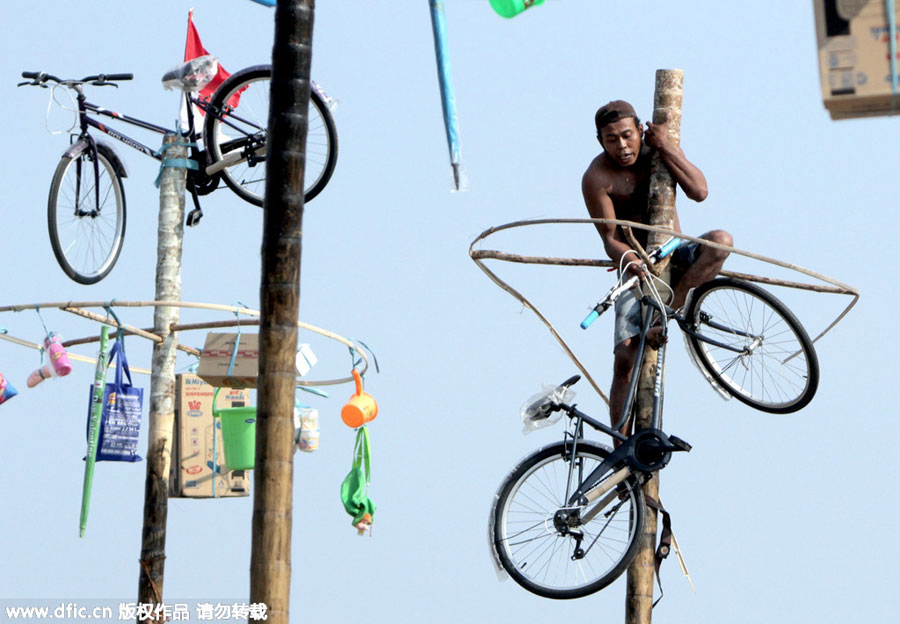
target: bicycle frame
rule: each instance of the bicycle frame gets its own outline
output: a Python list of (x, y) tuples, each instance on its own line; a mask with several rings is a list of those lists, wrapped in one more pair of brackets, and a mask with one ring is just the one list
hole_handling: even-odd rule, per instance
[[(575, 418), (574, 433), (565, 432), (573, 439), (569, 454), (570, 474), (567, 484), (566, 499), (568, 508), (579, 508), (583, 500), (592, 505), (605, 494), (604, 498), (580, 517), (582, 522), (590, 521), (619, 494), (613, 489), (634, 474), (648, 474), (665, 466), (673, 450), (690, 450), (674, 443), (660, 429), (663, 399), (662, 384), (666, 350), (666, 344), (661, 344), (658, 349), (658, 360), (655, 369), (650, 425), (629, 437), (620, 432), (632, 410), (636, 398), (639, 374), (632, 375), (622, 413), (618, 422), (611, 426), (607, 426), (572, 406), (560, 405), (570, 419)], [(620, 442), (619, 446), (585, 478), (580, 479), (574, 492), (570, 492), (578, 443), (583, 437), (584, 423)], [(643, 364), (646, 338), (653, 320), (653, 307), (659, 309), (660, 303), (648, 298), (649, 305), (645, 308), (634, 367), (634, 371), (640, 371)], [(636, 458), (635, 451), (639, 444), (651, 444), (649, 448), (661, 453), (656, 461), (645, 463)], [(622, 466), (601, 484), (597, 482), (616, 466)], [(663, 337), (666, 331), (663, 327)]]
[[(88, 129), (93, 128), (146, 155), (160, 161), (164, 160), (162, 153), (100, 122), (89, 114), (101, 115), (159, 134), (176, 134), (177, 131), (107, 109), (87, 101), (81, 85), (77, 84), (70, 87), (77, 92), (78, 110), (80, 130), (77, 140), (86, 142), (94, 163), (96, 205), (99, 205), (99, 168), (96, 141)], [(208, 194), (217, 187), (221, 166), (214, 170), (198, 165), (206, 163), (205, 152), (196, 146), (198, 135), (195, 126), (193, 106), (196, 106), (208, 114), (215, 114), (206, 101), (186, 93), (184, 95), (187, 106), (189, 127), (186, 134), (182, 133), (192, 145), (190, 159), (198, 163), (197, 169), (189, 172), (187, 185), (194, 204), (194, 210), (188, 215), (187, 225), (195, 225), (202, 216), (198, 195)], [(81, 166), (80, 161), (77, 165), (77, 176), (76, 187), (80, 190), (81, 180)], [(83, 214), (76, 205), (76, 216), (98, 216), (93, 214)], [(124, 169), (119, 161), (122, 172), (124, 178)]]
[(87, 114), (94, 113), (110, 117), (119, 121), (145, 129), (159, 134), (174, 133), (174, 131), (145, 121), (109, 110), (86, 101), (83, 95), (79, 93), (79, 112), (81, 131), (80, 137), (89, 136), (88, 128), (94, 128), (136, 150), (158, 160), (162, 160), (162, 156), (157, 154), (157, 151), (101, 123)]

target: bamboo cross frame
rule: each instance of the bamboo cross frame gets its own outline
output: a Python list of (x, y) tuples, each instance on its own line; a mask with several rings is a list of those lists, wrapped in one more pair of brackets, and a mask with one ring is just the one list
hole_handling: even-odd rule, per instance
[(498, 286), (507, 292), (536, 314), (601, 398), (608, 404), (609, 399), (550, 322), (528, 299), (485, 266), (483, 260), (492, 259), (516, 263), (567, 266), (613, 267), (614, 263), (608, 260), (528, 256), (492, 250), (475, 249), (476, 245), (494, 234), (506, 230), (523, 227), (554, 224), (612, 224), (669, 235), (710, 247), (715, 248), (794, 271), (823, 282), (828, 285), (804, 283), (722, 270), (721, 275), (772, 285), (820, 293), (852, 296), (852, 300), (834, 320), (811, 341), (816, 342), (837, 325), (857, 303), (860, 295), (857, 289), (832, 278), (803, 267), (734, 247), (730, 247), (667, 229), (626, 220), (578, 218), (558, 218), (515, 221), (486, 229), (473, 240), (469, 249), (469, 255), (479, 268)]
[[(81, 302), (77, 301), (36, 303), (0, 306), (0, 312), (16, 312), (35, 309), (58, 309), (86, 319), (123, 330), (126, 335), (136, 335), (155, 342), (159, 342), (164, 339), (150, 329), (141, 329), (119, 322), (110, 316), (93, 313), (84, 308), (133, 307), (178, 307), (222, 311), (254, 317), (259, 317), (260, 312), (249, 308), (217, 304), (176, 301), (122, 301), (114, 300), (105, 302), (89, 301)], [(174, 332), (242, 326), (259, 326), (258, 318), (240, 320), (236, 318), (229, 320), (170, 325), (169, 331)], [(301, 321), (297, 321), (298, 328), (307, 330), (343, 344), (360, 355), (364, 364), (360, 373), (364, 375), (370, 365), (365, 350), (352, 341), (336, 333)], [(307, 387), (355, 383), (353, 376), (315, 381), (297, 380), (295, 385)], [(40, 351), (44, 346), (7, 334), (0, 334), (0, 339)], [(64, 341), (63, 347), (99, 342), (100, 334)], [(96, 363), (96, 358), (69, 353), (69, 359), (86, 363)], [(194, 347), (178, 344), (176, 348), (189, 354), (200, 357), (201, 352)], [(150, 370), (131, 367), (132, 372), (150, 374)]]

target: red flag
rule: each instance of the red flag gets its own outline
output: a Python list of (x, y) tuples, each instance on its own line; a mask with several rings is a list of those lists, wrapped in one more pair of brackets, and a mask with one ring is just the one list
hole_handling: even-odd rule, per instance
[[(193, 9), (190, 9), (189, 14), (184, 60), (185, 62), (204, 55), (210, 54), (203, 46), (193, 21)], [(199, 92), (199, 96), (203, 99), (208, 101), (212, 97), (219, 85), (231, 75), (231, 74), (224, 69), (220, 62), (216, 76)], [(238, 105), (240, 94), (238, 93), (229, 100), (228, 105), (235, 108)]]

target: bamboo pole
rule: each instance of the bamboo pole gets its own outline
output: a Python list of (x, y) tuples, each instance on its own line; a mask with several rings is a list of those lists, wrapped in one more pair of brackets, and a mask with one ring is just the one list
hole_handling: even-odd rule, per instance
[(314, 0), (278, 0), (276, 7), (269, 119), (260, 294), (261, 305), (256, 454), (250, 573), (250, 599), (252, 604), (265, 603), (268, 623), (289, 624), (293, 470), (293, 411), (295, 387), (295, 363), (299, 306), (305, 152), (307, 134)]
[[(626, 624), (650, 624), (652, 616), (654, 577), (654, 561), (657, 524), (657, 512), (653, 507), (645, 506), (646, 520), (639, 551), (628, 569), (626, 585)], [(680, 134), (683, 75), (682, 70), (657, 70), (653, 112), (653, 123), (664, 123), (668, 115), (670, 138), (676, 145), (680, 143)], [(672, 229), (675, 209), (675, 182), (659, 154), (655, 153), (651, 161), (649, 197), (649, 223), (653, 226)], [(635, 431), (650, 426), (653, 400), (653, 382), (658, 360), (658, 352), (646, 345), (638, 386), (638, 392), (635, 410)], [(646, 497), (659, 501), (659, 476), (657, 472), (643, 487)], [(648, 235), (648, 248), (656, 247), (665, 242), (665, 235), (651, 231)], [(668, 258), (658, 264), (662, 279), (669, 283)]]
[[(579, 258), (568, 258), (524, 255), (494, 250), (475, 250), (469, 255), (476, 260), (490, 259), (525, 264), (536, 264), (554, 266), (580, 266), (600, 268), (612, 268), (617, 265), (610, 260)], [(844, 287), (810, 284), (726, 270), (721, 270), (718, 275), (724, 277), (733, 277), (741, 280), (828, 294), (852, 295), (857, 293)], [(63, 343), (65, 347), (68, 343)]]
[[(174, 417), (175, 363), (177, 335), (168, 328), (178, 322), (179, 312), (177, 307), (158, 306), (154, 308), (154, 334), (162, 339), (153, 345), (151, 370), (147, 466), (138, 595), (138, 604), (163, 605), (163, 595), (167, 509)], [(181, 260), (183, 240), (186, 169), (178, 167), (164, 167), (160, 184), (160, 208), (159, 212), (156, 278), (156, 300), (179, 300), (181, 296)], [(173, 145), (179, 139), (174, 133), (164, 136), (165, 159), (182, 159), (186, 157), (186, 147)], [(165, 621), (160, 610), (160, 617), (151, 621), (160, 622)]]

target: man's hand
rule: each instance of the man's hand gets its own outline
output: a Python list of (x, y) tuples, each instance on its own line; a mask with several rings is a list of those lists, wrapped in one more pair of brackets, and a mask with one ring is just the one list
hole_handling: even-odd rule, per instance
[(636, 254), (633, 254), (634, 260), (627, 264), (625, 271), (626, 275), (631, 276), (637, 276), (641, 281), (645, 280), (648, 274), (643, 262), (638, 258)]
[(651, 122), (646, 122), (646, 130), (644, 134), (644, 141), (651, 147), (658, 150), (663, 149), (670, 145), (668, 129), (669, 116), (667, 112), (665, 121), (660, 124), (655, 124)]

